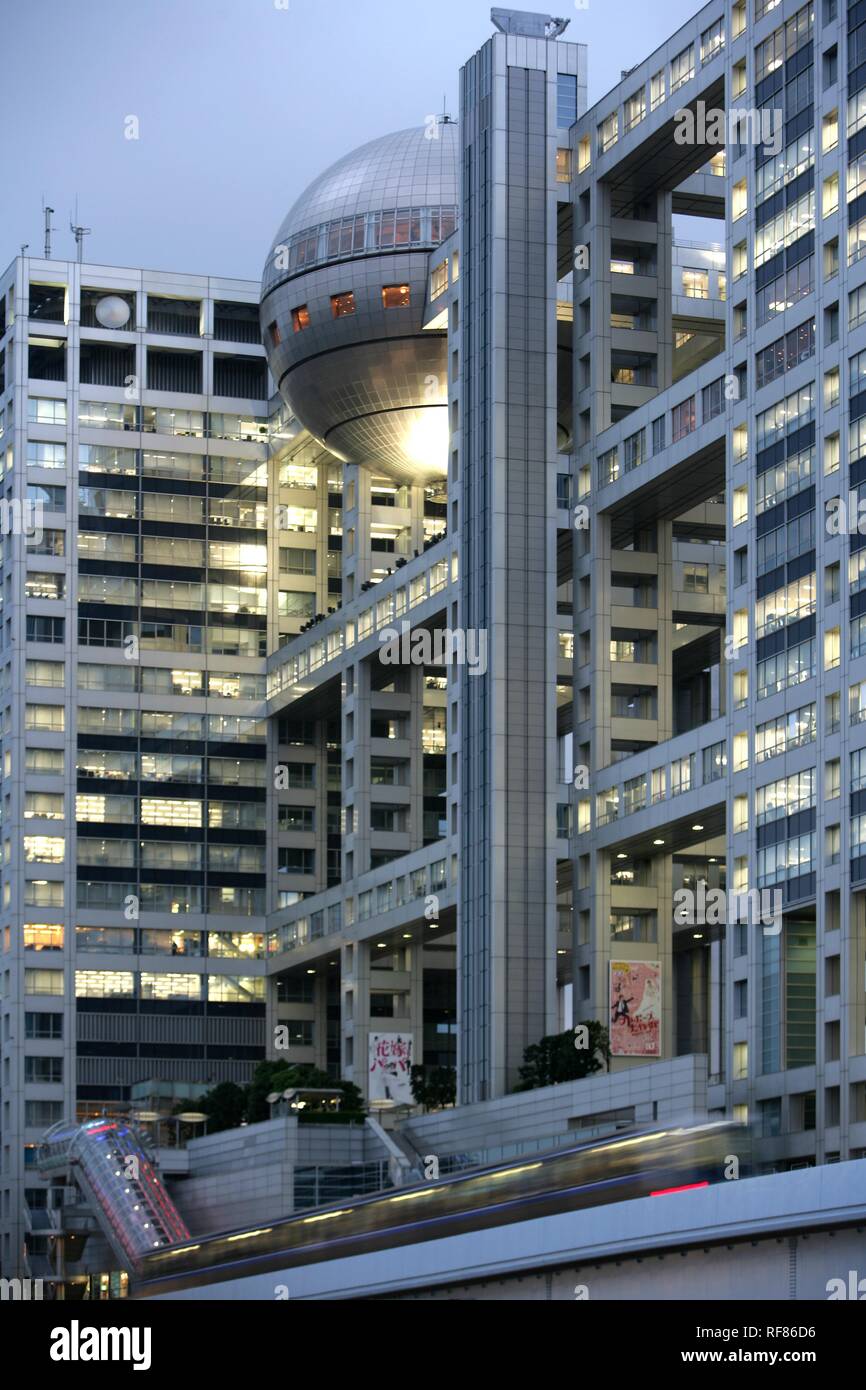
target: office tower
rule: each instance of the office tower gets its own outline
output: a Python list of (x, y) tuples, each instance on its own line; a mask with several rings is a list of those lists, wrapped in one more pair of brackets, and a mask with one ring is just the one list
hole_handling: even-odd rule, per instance
[[(591, 772), (587, 792), (576, 792), (575, 1011), (598, 1017), (631, 987), (609, 961), (641, 962), (661, 994), (661, 1057), (695, 1052), (708, 1056), (707, 1107), (752, 1121), (759, 1164), (789, 1166), (857, 1156), (865, 1149), (864, 932), (860, 841), (860, 535), (834, 523), (835, 499), (856, 503), (860, 465), (860, 228), (861, 18), (856, 8), (759, 3), (706, 6), (579, 120), (572, 130), (574, 242), (586, 248), (587, 268), (575, 275), (575, 477), (590, 506), (591, 526), (575, 533), (575, 742)], [(691, 248), (688, 237), (719, 243), (714, 253)], [(638, 1053), (646, 1031), (619, 1034)]]
[(268, 373), (258, 333), (256, 288), (246, 283), (18, 257), (2, 277), (2, 449), (4, 489), (2, 672), (3, 841), (3, 1266), (9, 1270), (25, 1240), (22, 1198), (38, 1214), (50, 1198), (35, 1169), (37, 1140), (57, 1120), (127, 1112), (133, 1085), (154, 1078), (194, 1097), (204, 1082), (247, 1081), (265, 1052), (266, 649), (278, 641), (277, 566), (268, 564)]

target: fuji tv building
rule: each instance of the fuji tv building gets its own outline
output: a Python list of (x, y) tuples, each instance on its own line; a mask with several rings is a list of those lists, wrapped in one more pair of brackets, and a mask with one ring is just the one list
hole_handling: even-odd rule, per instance
[[(51, 1126), (130, 1116), (150, 1125), (189, 1229), (263, 1218), (276, 1198), (219, 1187), (216, 1137), (193, 1139), (181, 1161), (164, 1142), (179, 1105), (226, 1081), (248, 1086), (261, 1060), (303, 1064), (358, 1086), (371, 1113), (416, 1151), (487, 1156), (691, 1114), (749, 1121), (762, 1171), (837, 1162), (866, 1154), (866, 816), (860, 808), (866, 753), (866, 641), (860, 644), (859, 536), (817, 522), (833, 499), (858, 489), (866, 291), (859, 286), (860, 28), (832, 6), (711, 1), (588, 110), (585, 49), (551, 16), (494, 10), (495, 32), (461, 68), (459, 114), (376, 139), (340, 159), (301, 195), (269, 243), (261, 284), (18, 256), (0, 278), (0, 453), (16, 499), (39, 505), (39, 533), (3, 536), (8, 591), (0, 665), (3, 705), (2, 1030), (4, 1107), (0, 1269), (38, 1273), (50, 1250), (58, 1181), (42, 1139)], [(336, 1169), (359, 1164), (374, 1192), (393, 1158), (376, 1127), (323, 1148), (293, 1130), (291, 1209), (340, 1193)], [(527, 1047), (593, 1021), (610, 1031), (610, 1066), (577, 1082), (515, 1094)], [(678, 143), (676, 113), (737, 105), (784, 112), (782, 148)], [(774, 925), (674, 911), (683, 896), (757, 891), (780, 895)], [(455, 1071), (456, 1106), (422, 1117), (409, 1070)], [(115, 1279), (118, 1260), (93, 1237), (82, 1268), (90, 1280)], [(484, 661), (457, 660), (442, 631), (484, 644)], [(839, 194), (847, 139), (847, 226)]]

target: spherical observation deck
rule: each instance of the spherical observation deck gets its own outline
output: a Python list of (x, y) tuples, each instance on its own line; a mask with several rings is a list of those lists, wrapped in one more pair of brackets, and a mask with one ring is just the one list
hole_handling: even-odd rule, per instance
[(446, 337), (444, 331), (423, 329), (431, 251), (455, 230), (458, 198), (458, 127), (446, 117), (426, 127), (401, 131), (368, 143), (335, 163), (298, 199), (275, 236), (262, 277), (261, 325), (271, 370), (282, 396), (302, 424), (341, 460), (367, 466), (402, 483), (423, 484), (446, 477), (448, 442)]

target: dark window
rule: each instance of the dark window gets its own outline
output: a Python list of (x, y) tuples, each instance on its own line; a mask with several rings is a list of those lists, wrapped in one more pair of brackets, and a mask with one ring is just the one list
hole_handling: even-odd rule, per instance
[(198, 394), (202, 393), (202, 355), (195, 352), (183, 352), (156, 350), (150, 347), (147, 352), (147, 385), (149, 389), (171, 391)]
[(135, 372), (135, 349), (132, 345), (119, 347), (111, 345), (82, 343), (80, 350), (80, 379), (82, 384), (117, 387), (123, 387)]
[(66, 350), (65, 343), (53, 343), (47, 340), (36, 341), (31, 339), (29, 345), (29, 358), (28, 373), (30, 378), (48, 381), (64, 381), (66, 377)]
[(65, 286), (59, 286), (39, 285), (31, 282), (29, 300), (29, 318), (60, 323), (64, 322), (65, 292)]
[(569, 128), (577, 119), (577, 107), (578, 99), (577, 76), (569, 74), (557, 74), (557, 127), (562, 128)]
[(267, 398), (267, 371), (265, 362), (261, 358), (245, 356), (227, 356), (215, 355), (214, 360), (214, 395), (226, 397), (256, 400), (263, 400)]
[(58, 1040), (63, 1038), (63, 1015), (58, 1013), (25, 1012), (25, 1038), (31, 1040)]
[(747, 548), (744, 547), (734, 552), (735, 572), (735, 585), (739, 585), (747, 582), (748, 574)]
[(28, 616), (26, 622), (26, 640), (32, 642), (63, 644), (65, 635), (65, 621), (63, 617)]
[(307, 976), (294, 976), (290, 975), (277, 979), (277, 1001), (283, 1003), (314, 1003), (314, 982), (312, 978)]
[(54, 1084), (62, 1083), (63, 1075), (63, 1058), (57, 1057), (25, 1056), (25, 1083)]
[(315, 850), (295, 847), (280, 847), (279, 852), (279, 872), (295, 874), (313, 874), (315, 865)]
[(147, 327), (152, 332), (193, 336), (199, 336), (201, 324), (201, 306), (198, 301), (148, 296), (148, 310)]
[(260, 334), (258, 308), (256, 304), (227, 302), (216, 301), (214, 305), (214, 336), (216, 340), (259, 344), (261, 339)]

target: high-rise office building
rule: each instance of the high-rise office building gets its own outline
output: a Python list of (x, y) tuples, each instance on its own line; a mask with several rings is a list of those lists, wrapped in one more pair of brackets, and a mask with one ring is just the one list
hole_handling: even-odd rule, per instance
[[(667, 1086), (683, 1111), (733, 1114), (753, 1123), (759, 1165), (787, 1167), (866, 1153), (865, 830), (859, 499), (866, 270), (861, 271), (861, 18), (856, 7), (716, 0), (586, 110), (586, 53), (548, 16), (494, 10), (496, 32), (462, 68), (460, 112), (350, 152), (300, 196), (269, 245), (262, 286), (19, 258), (0, 281), (5, 525), (2, 649), (3, 741), (2, 1257), (6, 1268), (24, 1231), (21, 1204), (50, 1201), (44, 1182), (26, 1174), (41, 1132), (56, 1118), (122, 1109), (147, 1081), (195, 1089), (248, 1077), (258, 1057), (308, 1063), (358, 1083), (373, 1106), (410, 1100), (406, 1065), (456, 1067), (458, 1102), (478, 1108), (513, 1089), (528, 1045), (593, 1020), (611, 1030), (613, 1056), (575, 1130), (651, 1118)], [(698, 1058), (683, 1091), (682, 1058)]]
[(256, 289), (248, 284), (18, 257), (2, 277), (3, 620), (2, 624), (3, 1046), (2, 1117), (3, 1265), (8, 1270), (24, 1240), (22, 1197), (34, 1212), (50, 1199), (35, 1169), (37, 1140), (57, 1120), (126, 1111), (132, 1084), (151, 1076), (199, 1090), (202, 1079), (246, 1081), (266, 1051), (265, 913), (267, 776), (266, 651), (279, 640), (276, 566), (268, 566), (268, 372), (258, 334)]

